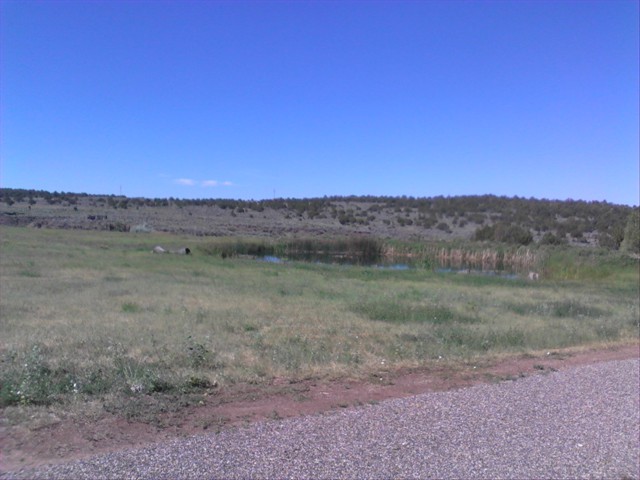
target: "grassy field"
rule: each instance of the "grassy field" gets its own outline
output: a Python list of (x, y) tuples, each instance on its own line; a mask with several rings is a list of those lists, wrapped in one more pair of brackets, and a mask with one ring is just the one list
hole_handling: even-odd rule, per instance
[[(245, 258), (226, 258), (206, 254), (208, 240), (164, 234), (141, 234), (1, 227), (0, 232), (0, 402), (4, 409), (49, 405), (80, 405), (98, 399), (106, 406), (117, 404), (117, 400), (148, 394), (189, 395), (236, 383), (266, 384), (276, 377), (364, 377), (381, 370), (428, 365), (440, 361), (457, 361), (585, 345), (637, 342), (640, 316), (638, 261), (620, 254), (568, 248), (545, 252), (544, 279), (538, 282), (477, 275), (440, 274), (428, 269), (396, 270), (301, 263), (272, 264)], [(192, 255), (153, 255), (150, 249), (159, 244), (167, 248), (191, 247)]]

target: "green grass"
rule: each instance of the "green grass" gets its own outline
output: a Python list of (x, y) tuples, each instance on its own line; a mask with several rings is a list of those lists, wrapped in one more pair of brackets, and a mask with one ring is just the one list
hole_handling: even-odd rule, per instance
[(387, 322), (396, 324), (419, 323), (439, 324), (462, 323), (472, 323), (478, 319), (458, 312), (450, 308), (438, 305), (429, 304), (425, 305), (408, 303), (407, 301), (396, 299), (387, 299), (383, 298), (358, 303), (352, 307), (352, 311), (373, 320)]
[(545, 259), (542, 266), (546, 277), (561, 280), (596, 281), (607, 280), (623, 280), (626, 285), (635, 288), (632, 280), (638, 276), (638, 259), (623, 253), (612, 252), (608, 250), (599, 248), (586, 248), (556, 247), (546, 251), (544, 255)]
[[(617, 255), (576, 254), (574, 250), (549, 251), (547, 277), (540, 282), (471, 275), (439, 274), (428, 269), (396, 270), (301, 263), (271, 264), (202, 253), (211, 240), (154, 233), (141, 234), (29, 229), (1, 227), (0, 232), (0, 328), (0, 404), (6, 408), (54, 405), (83, 405), (78, 400), (101, 399), (107, 409), (144, 396), (185, 396), (236, 383), (265, 383), (274, 378), (366, 376), (384, 369), (426, 365), (439, 358), (461, 361), (481, 357), (587, 345), (627, 342), (638, 340), (638, 263)], [(188, 245), (195, 254), (188, 256), (150, 254), (156, 244), (172, 248)], [(577, 262), (576, 274), (567, 274), (572, 261)]]

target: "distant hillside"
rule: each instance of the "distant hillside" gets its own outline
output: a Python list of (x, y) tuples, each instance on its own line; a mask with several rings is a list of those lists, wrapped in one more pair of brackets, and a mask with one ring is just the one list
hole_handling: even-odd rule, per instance
[(616, 249), (620, 246), (632, 207), (604, 202), (566, 201), (500, 197), (491, 195), (423, 198), (359, 196), (251, 201), (223, 199), (188, 200), (172, 198), (132, 198), (110, 195), (95, 195), (0, 188), (0, 225), (28, 225), (35, 227), (132, 231), (164, 231), (196, 235), (235, 236), (282, 236), (349, 235), (356, 234), (408, 240), (460, 239), (501, 241), (511, 243), (565, 243), (598, 246)]

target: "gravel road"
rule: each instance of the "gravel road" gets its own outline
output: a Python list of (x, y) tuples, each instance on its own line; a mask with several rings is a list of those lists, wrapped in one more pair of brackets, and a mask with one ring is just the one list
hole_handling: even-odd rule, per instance
[(320, 415), (258, 423), (245, 428), (179, 440), (138, 450), (113, 453), (67, 464), (6, 474), (7, 478), (97, 479), (102, 478), (267, 478), (271, 479), (290, 478), (439, 478), (527, 478), (608, 478), (620, 480), (640, 478), (640, 410), (639, 359), (593, 364), (497, 384), (485, 384), (461, 390), (426, 394)]

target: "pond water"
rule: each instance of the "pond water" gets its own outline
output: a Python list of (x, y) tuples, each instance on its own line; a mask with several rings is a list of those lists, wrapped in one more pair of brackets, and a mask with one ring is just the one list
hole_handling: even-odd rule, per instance
[(282, 259), (278, 257), (274, 256), (265, 256), (261, 257), (258, 257), (258, 260), (263, 261), (269, 263), (282, 263), (286, 262)]
[[(509, 279), (517, 279), (523, 277), (515, 272), (509, 271), (482, 270), (464, 266), (462, 268), (458, 266), (454, 267), (447, 265), (437, 266), (434, 271), (438, 273), (447, 274), (462, 274), (475, 275), (494, 276)], [(286, 259), (275, 256), (263, 256), (256, 259), (268, 263), (282, 264), (291, 261), (300, 261), (313, 263), (323, 265), (345, 265), (343, 266), (357, 265), (357, 262), (353, 262), (343, 256), (327, 257), (312, 259), (307, 256), (303, 258), (296, 258)], [(374, 264), (362, 265), (381, 269), (394, 270), (409, 270), (418, 268), (417, 264), (409, 262), (404, 263), (384, 262)]]
[(475, 275), (494, 276), (507, 279), (518, 279), (523, 277), (517, 274), (518, 273), (504, 271), (486, 270), (476, 270), (468, 268), (462, 269), (444, 267), (442, 268), (437, 268), (434, 270), (438, 273), (441, 273), (448, 274), (446, 273)]

